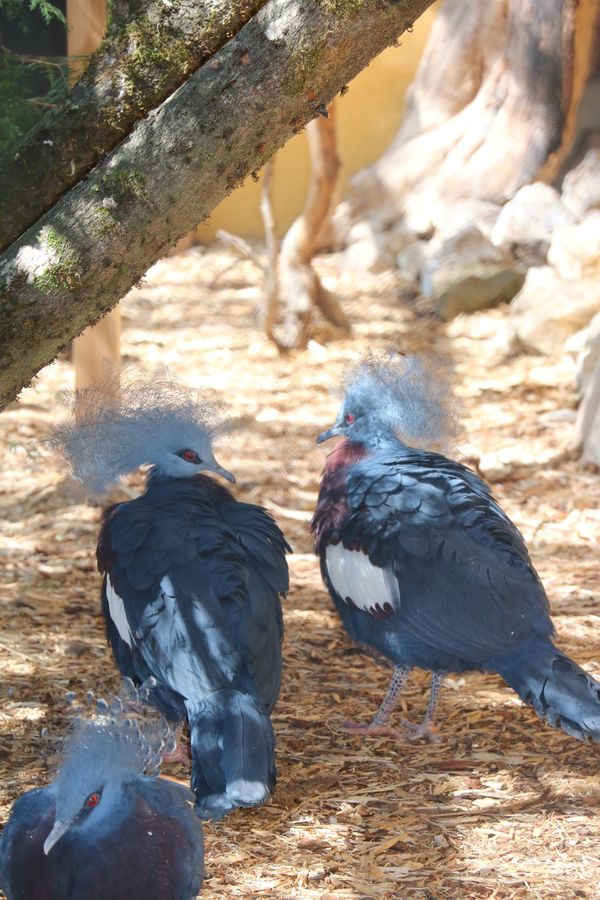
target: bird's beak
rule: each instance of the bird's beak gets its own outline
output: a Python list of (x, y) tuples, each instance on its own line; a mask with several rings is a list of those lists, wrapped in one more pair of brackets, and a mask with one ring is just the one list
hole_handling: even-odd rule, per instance
[(338, 436), (342, 433), (341, 428), (338, 424), (334, 424), (333, 426), (319, 435), (316, 439), (316, 443), (320, 444), (333, 437)]
[(236, 482), (235, 476), (227, 470), (221, 466), (216, 462), (216, 461), (206, 466), (209, 470), (222, 477), (231, 483), (235, 484)]
[(69, 828), (69, 823), (66, 823), (56, 818), (52, 829), (46, 839), (43, 846), (44, 854), (48, 855), (57, 842), (65, 835)]

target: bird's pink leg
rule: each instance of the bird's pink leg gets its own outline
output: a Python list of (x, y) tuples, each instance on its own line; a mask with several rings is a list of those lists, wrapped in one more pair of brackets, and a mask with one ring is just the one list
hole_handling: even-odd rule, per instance
[(388, 723), (391, 715), (395, 709), (398, 699), (410, 672), (410, 666), (395, 666), (388, 689), (379, 709), (371, 723), (365, 723), (349, 721), (344, 723), (340, 730), (345, 733), (356, 734), (369, 734), (386, 736), (401, 739), (405, 736), (396, 729), (392, 728)]
[(433, 724), (438, 703), (444, 675), (438, 672), (433, 672), (432, 677), (430, 697), (425, 715), (421, 723), (417, 725), (408, 720), (402, 719), (401, 723), (406, 732), (406, 738), (410, 740), (417, 740), (422, 738), (426, 738), (433, 741), (439, 741), (440, 738)]

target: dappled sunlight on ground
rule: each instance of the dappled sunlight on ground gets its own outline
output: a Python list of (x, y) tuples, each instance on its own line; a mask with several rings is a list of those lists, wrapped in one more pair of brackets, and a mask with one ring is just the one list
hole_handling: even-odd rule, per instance
[[(349, 645), (322, 587), (307, 528), (325, 455), (313, 440), (334, 418), (337, 402), (334, 390), (344, 365), (373, 344), (446, 354), (464, 409), (464, 439), (456, 452), (491, 481), (496, 495), (523, 532), (550, 595), (561, 645), (600, 677), (598, 562), (600, 476), (580, 468), (569, 452), (572, 425), (545, 414), (576, 406), (571, 361), (510, 354), (503, 310), (481, 313), (443, 326), (407, 294), (397, 276), (338, 276), (335, 256), (320, 261), (322, 273), (337, 290), (356, 325), (356, 339), (325, 343), (318, 331), (308, 350), (281, 358), (260, 332), (262, 290), (258, 270), (249, 262), (236, 262), (228, 251), (195, 251), (158, 263), (124, 303), (125, 362), (144, 372), (165, 363), (190, 386), (212, 389), (244, 427), (221, 440), (216, 458), (237, 476), (236, 496), (266, 505), (274, 512), (296, 552), (290, 560), (292, 589), (286, 603), (285, 684), (275, 715), (280, 778), (273, 800), (260, 810), (238, 811), (222, 823), (206, 826), (207, 900), (242, 897), (354, 900), (361, 898), (481, 898), (597, 897), (600, 789), (597, 751), (545, 726), (496, 677), (476, 675), (448, 677), (439, 713), (440, 744), (397, 744), (387, 738), (361, 738), (339, 733), (336, 727), (347, 718), (370, 718), (382, 697), (390, 673)], [(0, 560), (0, 744), (2, 817), (18, 793), (45, 780), (66, 720), (66, 691), (108, 693), (118, 684), (100, 616), (94, 555), (100, 508), (82, 500), (75, 487), (64, 481), (42, 439), (51, 421), (60, 415), (56, 396), (73, 382), (69, 363), (60, 360), (45, 371), (0, 420), (4, 464), (0, 477)], [(415, 672), (402, 700), (404, 711), (418, 719), (425, 709), (429, 675)], [(169, 773), (185, 779), (186, 771), (174, 766)]]

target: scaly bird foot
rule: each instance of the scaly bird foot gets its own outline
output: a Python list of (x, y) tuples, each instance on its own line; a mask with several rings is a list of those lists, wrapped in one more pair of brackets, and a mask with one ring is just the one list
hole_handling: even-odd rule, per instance
[(347, 721), (340, 726), (339, 730), (344, 733), (358, 735), (362, 734), (366, 735), (385, 736), (390, 737), (396, 740), (404, 740), (407, 736), (391, 726), (385, 725), (380, 725), (372, 723), (364, 723), (351, 721)]
[(442, 739), (432, 723), (425, 721), (417, 725), (405, 719), (401, 720), (402, 730), (383, 724), (349, 721), (345, 722), (340, 726), (339, 730), (344, 733), (358, 735), (386, 736), (398, 741), (427, 739), (435, 743)]

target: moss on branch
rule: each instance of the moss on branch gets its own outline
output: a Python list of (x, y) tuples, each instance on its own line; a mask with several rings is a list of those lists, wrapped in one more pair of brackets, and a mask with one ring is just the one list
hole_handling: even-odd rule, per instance
[(52, 226), (47, 226), (40, 235), (40, 249), (47, 252), (48, 261), (43, 271), (34, 275), (32, 281), (35, 288), (44, 292), (60, 291), (64, 290), (71, 291), (77, 287), (81, 274), (81, 268), (78, 262), (78, 254), (65, 236)]

